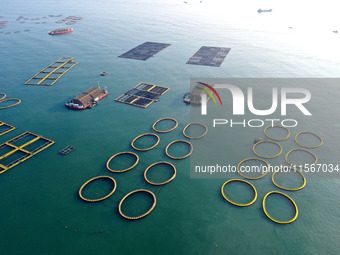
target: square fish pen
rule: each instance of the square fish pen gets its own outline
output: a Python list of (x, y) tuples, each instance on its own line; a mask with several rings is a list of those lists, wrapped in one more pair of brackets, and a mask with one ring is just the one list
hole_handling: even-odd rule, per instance
[(160, 97), (166, 93), (171, 88), (151, 84), (145, 83), (139, 83), (139, 84), (119, 97), (115, 99), (115, 101), (132, 105), (144, 108), (146, 108), (152, 104), (154, 102), (155, 102), (159, 101)]
[(186, 64), (201, 65), (219, 67), (222, 63), (227, 55), (231, 49), (231, 48), (218, 47), (214, 47), (202, 46), (187, 62)]
[(62, 57), (48, 66), (43, 69), (26, 82), (24, 83), (27, 85), (47, 85), (51, 86), (55, 84), (61, 77), (76, 65), (78, 64), (78, 62), (74, 62), (73, 58), (67, 57)]
[(13, 126), (4, 122), (0, 121), (0, 136), (1, 136), (9, 132), (14, 130), (15, 129), (17, 128)]
[(30, 158), (55, 143), (54, 141), (39, 135), (38, 135), (28, 131), (0, 145), (0, 175), (15, 166)]

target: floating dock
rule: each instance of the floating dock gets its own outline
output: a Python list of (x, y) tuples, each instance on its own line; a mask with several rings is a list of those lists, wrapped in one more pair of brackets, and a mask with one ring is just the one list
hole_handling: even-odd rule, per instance
[(0, 145), (0, 174), (1, 174), (26, 160), (42, 151), (55, 143), (54, 141), (28, 131)]
[(15, 129), (17, 128), (13, 126), (4, 122), (0, 121), (0, 136), (1, 136), (9, 132), (14, 130)]
[(24, 84), (29, 85), (46, 85), (51, 86), (55, 84), (61, 77), (76, 65), (78, 64), (78, 62), (74, 62), (74, 58), (66, 57), (62, 57), (45, 68), (39, 72), (30, 79)]
[(146, 108), (152, 104), (154, 102), (158, 101), (162, 95), (166, 93), (171, 88), (151, 84), (145, 83), (139, 83), (139, 84), (119, 97), (115, 99), (115, 101), (132, 105), (144, 108)]
[(219, 67), (222, 63), (227, 55), (231, 49), (232, 48), (214, 47), (202, 46), (187, 62), (186, 64), (200, 65), (209, 66)]

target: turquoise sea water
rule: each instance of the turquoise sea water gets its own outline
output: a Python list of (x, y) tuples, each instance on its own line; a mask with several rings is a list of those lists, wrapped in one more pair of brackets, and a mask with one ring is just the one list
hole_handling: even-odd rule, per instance
[[(18, 166), (0, 175), (0, 254), (270, 254), (338, 254), (340, 249), (339, 241), (339, 178), (309, 178), (305, 189), (295, 192), (286, 192), (296, 201), (300, 213), (296, 222), (288, 225), (278, 225), (268, 220), (261, 209), (262, 198), (268, 191), (277, 190), (268, 178), (251, 182), (258, 188), (258, 199), (251, 207), (239, 208), (228, 204), (220, 194), (220, 187), (227, 179), (237, 177), (237, 174), (215, 179), (190, 179), (189, 159), (179, 161), (169, 160), (164, 153), (165, 146), (175, 139), (183, 139), (182, 130), (190, 120), (190, 108), (182, 102), (182, 96), (190, 87), (190, 78), (247, 78), (251, 77), (316, 78), (338, 77), (340, 65), (338, 47), (340, 35), (330, 32), (340, 27), (331, 17), (316, 26), (317, 21), (303, 23), (293, 15), (280, 11), (284, 3), (277, 2), (272, 15), (258, 15), (256, 9), (271, 7), (266, 0), (258, 4), (236, 1), (218, 8), (211, 2), (198, 3), (193, 1), (185, 4), (181, 1), (22, 1), (1, 1), (0, 20), (9, 20), (9, 25), (0, 32), (0, 92), (6, 93), (8, 98), (21, 98), (22, 104), (0, 112), (0, 120), (16, 126), (16, 130), (0, 137), (2, 143), (28, 130), (55, 140), (56, 144)], [(301, 127), (321, 134), (325, 141), (324, 147), (317, 150), (321, 162), (336, 163), (339, 137), (338, 108), (338, 92), (335, 87), (311, 87), (312, 95), (320, 95), (310, 106), (316, 121), (306, 120)], [(170, 116), (178, 120), (180, 127), (169, 133), (160, 135), (160, 144), (149, 152), (137, 152), (141, 162), (131, 171), (120, 174), (108, 172), (105, 165), (110, 156), (121, 151), (133, 151), (130, 145), (131, 140), (142, 133), (152, 132), (151, 126), (157, 119)], [(150, 215), (138, 221), (127, 221), (118, 214), (118, 204), (125, 194), (140, 188), (149, 189), (157, 195), (157, 205)], [(145, 109), (118, 103), (113, 100), (140, 82), (163, 85), (172, 89), (157, 102)], [(79, 63), (52, 87), (24, 86), (25, 81), (50, 63), (63, 56), (75, 58)], [(102, 202), (90, 204), (79, 199), (78, 190), (85, 181), (99, 175), (109, 175), (117, 180), (117, 189), (113, 196)], [(92, 86), (96, 86), (98, 82), (111, 93), (93, 109), (81, 112), (66, 110), (64, 102)], [(148, 164), (166, 159), (176, 165), (177, 177), (165, 186), (155, 187), (144, 182), (143, 173)], [(219, 68), (184, 64), (202, 45), (233, 48)], [(231, 144), (224, 147), (225, 154), (236, 162), (249, 155), (249, 141), (255, 136), (238, 128), (224, 138)], [(169, 47), (145, 62), (116, 57), (145, 41), (171, 43)], [(79, 16), (85, 18), (73, 26), (74, 33), (61, 36), (48, 36), (47, 31), (60, 27), (50, 15)], [(137, 196), (127, 202), (124, 208), (125, 213), (138, 214), (152, 202), (148, 196)], [(292, 214), (284, 200), (273, 196), (268, 206), (275, 216), (285, 218)], [(112, 188), (110, 183), (102, 182), (91, 185), (85, 193), (93, 198)], [(229, 186), (240, 194), (233, 197), (243, 202), (244, 196), (251, 198), (251, 192), (243, 187)], [(77, 149), (67, 156), (58, 155), (58, 151), (68, 145)], [(16, 21), (18, 16), (36, 20), (25, 20), (24, 24)], [(107, 70), (110, 74), (102, 78), (98, 74)], [(211, 132), (204, 139), (216, 138)], [(158, 178), (162, 177), (150, 172), (150, 177)], [(260, 128), (255, 135), (263, 134)]]

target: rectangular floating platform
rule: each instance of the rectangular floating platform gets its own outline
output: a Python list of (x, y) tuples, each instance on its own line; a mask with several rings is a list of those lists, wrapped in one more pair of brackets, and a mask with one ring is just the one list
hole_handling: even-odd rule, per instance
[(188, 61), (186, 64), (201, 65), (219, 67), (222, 63), (227, 55), (231, 49), (231, 48), (218, 47), (214, 47), (202, 46)]
[(39, 72), (26, 82), (24, 83), (27, 85), (44, 85), (51, 86), (55, 84), (61, 77), (76, 65), (78, 64), (78, 62), (74, 62), (74, 58), (66, 57), (62, 57), (45, 68)]
[(71, 146), (66, 146), (66, 147), (59, 151), (59, 153), (63, 155), (67, 155), (68, 154), (74, 150), (75, 150), (75, 148)]
[(0, 174), (1, 174), (37, 154), (48, 147), (54, 144), (54, 141), (28, 131), (0, 145)]
[(0, 121), (0, 136), (1, 136), (9, 132), (14, 130), (15, 129), (17, 128), (13, 126), (4, 122)]
[(132, 59), (141, 60), (145, 61), (159, 52), (171, 45), (171, 44), (160, 43), (152, 42), (145, 42), (119, 56), (117, 57), (123, 58), (127, 58)]
[(115, 99), (115, 101), (132, 105), (144, 108), (146, 108), (152, 104), (154, 102), (158, 101), (162, 95), (166, 93), (171, 88), (151, 84), (143, 83), (139, 83), (139, 84), (119, 97)]

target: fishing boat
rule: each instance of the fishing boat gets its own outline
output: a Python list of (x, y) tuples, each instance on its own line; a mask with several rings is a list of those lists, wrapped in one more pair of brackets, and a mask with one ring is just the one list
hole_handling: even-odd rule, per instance
[(59, 28), (52, 31), (49, 31), (48, 34), (51, 35), (57, 35), (69, 33), (73, 32), (73, 29), (71, 28)]
[(190, 91), (188, 92), (186, 92), (183, 97), (183, 101), (186, 103), (190, 103)]
[(272, 12), (272, 9), (261, 9), (261, 8), (257, 10), (258, 13), (267, 12)]
[[(211, 91), (211, 90), (203, 86), (201, 85), (203, 84), (198, 83), (193, 90), (188, 92), (184, 94), (183, 99), (184, 102), (190, 104), (202, 105), (201, 104), (201, 95), (206, 93), (207, 89), (210, 93)], [(207, 96), (207, 100), (208, 102), (211, 98), (208, 94)]]
[(78, 95), (70, 101), (67, 101), (65, 104), (66, 107), (73, 109), (80, 110), (84, 110), (93, 106), (97, 105), (99, 101), (105, 97), (109, 94), (106, 88), (104, 89), (100, 89), (100, 87), (93, 87)]
[(109, 73), (107, 72), (103, 71), (105, 72), (101, 72), (100, 74), (101, 76), (105, 76)]

